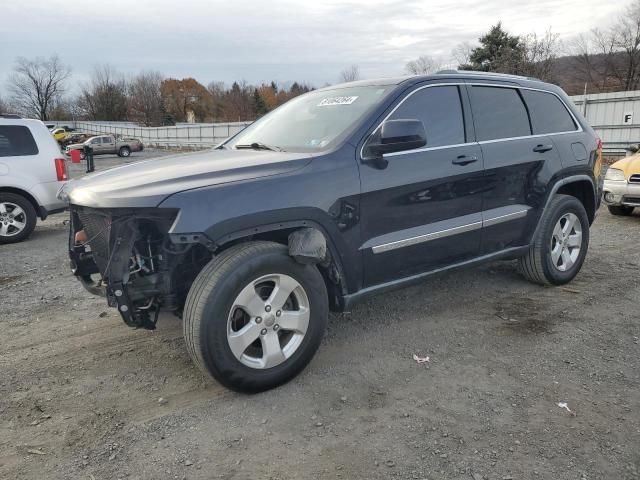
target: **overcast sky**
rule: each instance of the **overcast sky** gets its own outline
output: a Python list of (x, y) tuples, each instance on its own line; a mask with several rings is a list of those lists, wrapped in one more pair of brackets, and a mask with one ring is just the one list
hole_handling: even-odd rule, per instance
[(521, 0), (384, 0), (314, 1), (174, 0), (23, 0), (2, 2), (0, 9), (0, 92), (16, 56), (35, 57), (58, 53), (64, 62), (72, 67), (75, 83), (87, 78), (94, 65), (108, 63), (123, 73), (132, 74), (143, 69), (158, 70), (166, 76), (181, 78), (191, 76), (205, 84), (213, 80), (229, 82), (242, 78), (252, 83), (275, 80), (282, 83), (296, 80), (319, 86), (338, 81), (339, 71), (352, 64), (359, 65), (362, 78), (401, 75), (407, 61), (424, 54), (449, 58), (452, 48), (464, 41), (473, 41), (499, 20), (512, 34), (543, 33), (549, 28), (566, 38), (607, 23), (630, 2), (623, 0)]

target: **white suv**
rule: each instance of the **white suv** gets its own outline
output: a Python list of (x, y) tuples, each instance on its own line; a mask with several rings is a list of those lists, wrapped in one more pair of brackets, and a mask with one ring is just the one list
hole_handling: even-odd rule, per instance
[(22, 119), (15, 115), (0, 114), (0, 244), (19, 242), (27, 238), (34, 230), (38, 216), (44, 221), (48, 214), (63, 210), (67, 205), (56, 197), (57, 191), (67, 179), (67, 172), (64, 157), (61, 153), (58, 145), (44, 124), (40, 120)]

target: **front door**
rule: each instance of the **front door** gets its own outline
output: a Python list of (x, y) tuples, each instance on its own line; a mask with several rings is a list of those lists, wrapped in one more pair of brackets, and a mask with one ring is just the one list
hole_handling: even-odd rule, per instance
[(460, 262), (477, 256), (480, 248), (482, 220), (483, 163), (481, 148), (474, 141), (464, 114), (468, 107), (464, 87), (454, 85), (422, 86), (408, 93), (387, 119), (418, 119), (423, 121), (427, 137), (427, 147), (384, 155), (384, 162), (361, 163), (362, 255), (365, 287), (380, 284)]

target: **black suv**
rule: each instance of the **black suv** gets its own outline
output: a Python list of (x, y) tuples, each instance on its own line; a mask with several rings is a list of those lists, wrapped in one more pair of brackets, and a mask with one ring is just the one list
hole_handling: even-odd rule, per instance
[(272, 388), (292, 378), (306, 366), (320, 345), (330, 309), (341, 311), (370, 294), (407, 285), (435, 273), (498, 259), (518, 259), (523, 275), (534, 283), (558, 285), (571, 281), (580, 269), (587, 251), (590, 227), (600, 202), (601, 142), (560, 88), (533, 79), (506, 75), (450, 71), (428, 76), (355, 82), (316, 90), (293, 99), (211, 151), (160, 158), (113, 169), (70, 182), (59, 194), (71, 204), (70, 254), (73, 272), (90, 292), (104, 295), (129, 326), (154, 328), (160, 311), (170, 311), (183, 318), (185, 340), (194, 362), (231, 389), (253, 392)]

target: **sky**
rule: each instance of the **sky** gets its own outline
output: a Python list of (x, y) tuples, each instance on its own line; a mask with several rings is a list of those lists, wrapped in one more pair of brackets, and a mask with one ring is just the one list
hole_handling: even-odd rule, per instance
[(128, 76), (142, 70), (156, 70), (172, 78), (193, 77), (205, 85), (212, 81), (231, 82), (242, 79), (252, 83), (276, 81), (282, 84), (296, 80), (316, 87), (337, 82), (341, 71), (352, 64), (358, 65), (362, 79), (403, 75), (406, 62), (424, 54), (449, 60), (454, 47), (464, 41), (473, 42), (499, 20), (511, 34), (543, 33), (549, 28), (565, 40), (599, 26), (606, 26), (630, 2), (625, 0), (520, 0), (350, 0), (346, 1), (326, 0), (301, 1), (277, 0), (79, 0), (0, 0), (0, 92), (6, 91), (6, 78), (17, 56), (32, 58), (57, 54), (72, 68), (74, 85), (87, 80), (95, 65), (109, 64)]

